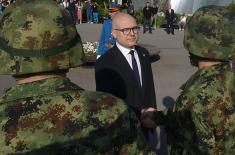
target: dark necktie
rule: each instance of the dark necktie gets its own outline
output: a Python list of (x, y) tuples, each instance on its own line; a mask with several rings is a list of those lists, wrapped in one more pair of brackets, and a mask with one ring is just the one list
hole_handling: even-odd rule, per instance
[(136, 51), (132, 50), (130, 52), (132, 61), (132, 65), (133, 69), (132, 67), (135, 76), (140, 85), (141, 85), (140, 79), (139, 72), (136, 60), (134, 56), (134, 52)]

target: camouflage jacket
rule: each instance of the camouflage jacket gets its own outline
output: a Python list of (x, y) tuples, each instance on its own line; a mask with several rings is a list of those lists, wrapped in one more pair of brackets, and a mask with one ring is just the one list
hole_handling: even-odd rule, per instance
[(220, 64), (214, 66), (198, 70), (185, 84), (182, 93), (177, 100), (173, 110), (173, 112), (169, 110), (166, 116), (163, 112), (156, 113), (155, 118), (160, 124), (165, 122), (166, 128), (169, 154), (190, 155), (229, 155), (235, 155), (235, 90), (235, 77), (228, 64)]
[(56, 77), (25, 84), (19, 84), (14, 86), (7, 90), (0, 102), (0, 155), (11, 154), (46, 154), (50, 155), (65, 154), (93, 155), (100, 154), (126, 154), (130, 155), (143, 154), (146, 150), (146, 141), (140, 130), (138, 119), (126, 106), (123, 101), (106, 93), (85, 91), (69, 81), (67, 78), (60, 77)]

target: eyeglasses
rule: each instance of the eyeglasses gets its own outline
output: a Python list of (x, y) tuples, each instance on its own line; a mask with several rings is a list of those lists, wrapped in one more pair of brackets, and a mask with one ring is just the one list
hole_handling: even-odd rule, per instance
[(139, 26), (135, 26), (131, 28), (115, 29), (115, 30), (120, 31), (125, 35), (129, 35), (131, 32), (131, 31), (135, 34), (137, 34), (139, 31), (140, 27)]

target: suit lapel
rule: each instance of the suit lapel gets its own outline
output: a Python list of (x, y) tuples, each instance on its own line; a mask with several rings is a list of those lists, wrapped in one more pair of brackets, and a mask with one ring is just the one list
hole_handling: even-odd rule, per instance
[[(126, 75), (123, 77), (131, 80), (128, 80), (128, 83), (134, 86), (135, 86), (135, 88), (139, 87), (140, 89), (140, 86), (137, 81), (134, 74), (133, 75), (133, 71), (128, 62), (124, 56), (119, 49), (115, 46), (115, 51), (114, 51), (116, 55), (116, 64), (117, 66), (120, 70), (121, 74), (122, 74)], [(131, 78), (126, 78), (129, 77)], [(139, 53), (138, 54), (139, 56)], [(142, 67), (142, 64), (141, 65)], [(141, 69), (142, 71), (142, 68)]]
[(145, 74), (146, 76), (146, 57), (145, 59), (146, 55), (143, 53), (139, 51), (141, 50), (137, 47), (136, 46), (136, 50), (138, 54), (141, 68), (142, 82), (142, 90), (144, 90), (146, 81)]
[(129, 73), (129, 75), (132, 71), (132, 68), (130, 66), (128, 62), (124, 56), (119, 49), (115, 46), (114, 53), (115, 53), (115, 57), (114, 55), (116, 62), (116, 64), (120, 70), (124, 72), (125, 73)]

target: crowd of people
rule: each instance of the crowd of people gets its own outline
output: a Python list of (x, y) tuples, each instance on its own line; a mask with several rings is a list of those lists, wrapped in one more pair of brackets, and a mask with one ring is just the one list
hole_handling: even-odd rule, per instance
[(184, 46), (188, 50), (191, 64), (198, 67), (198, 71), (190, 77), (188, 81), (183, 85), (181, 94), (176, 101), (173, 109), (167, 109), (163, 111), (157, 111), (153, 77), (149, 53), (146, 49), (138, 45), (138, 41), (140, 28), (132, 15), (126, 13), (116, 12), (112, 19), (111, 33), (115, 43), (96, 61), (95, 68), (96, 91), (85, 91), (65, 77), (70, 68), (78, 67), (84, 63), (84, 54), (81, 39), (74, 25), (73, 16), (51, 0), (17, 0), (15, 5), (20, 7), (12, 7), (4, 12), (0, 19), (0, 65), (0, 75), (12, 74), (17, 83), (6, 90), (0, 100), (0, 153), (5, 155), (9, 154), (82, 155), (98, 154), (103, 155), (115, 154), (128, 155), (152, 155), (157, 153), (149, 147), (149, 133), (154, 132), (157, 125), (165, 125), (167, 134), (168, 153), (174, 155), (200, 154), (205, 155), (235, 154), (235, 95), (235, 66), (234, 62), (235, 54), (234, 48), (235, 44), (235, 11), (225, 6), (206, 6), (197, 10), (187, 23), (184, 29)]
[[(87, 0), (54, 0), (70, 12), (72, 17), (75, 24), (80, 24), (83, 22), (89, 23), (91, 24), (96, 23), (100, 23), (101, 21), (101, 17), (100, 17), (98, 8), (102, 6), (103, 6), (103, 4), (99, 4), (95, 1)], [(157, 5), (152, 5), (147, 0), (146, 4), (143, 9), (143, 22), (144, 20), (143, 27), (144, 28), (143, 33), (145, 33), (148, 29), (149, 33), (152, 33), (152, 28), (156, 28), (156, 24), (158, 9)], [(115, 5), (119, 7), (123, 10), (125, 9), (127, 13), (133, 16), (134, 16), (135, 9), (134, 6), (131, 1), (128, 1), (128, 3), (124, 3), (123, 5), (112, 3), (109, 5)], [(169, 14), (169, 10), (168, 12), (166, 9), (165, 15), (167, 23), (167, 27), (169, 27), (169, 31), (166, 32), (173, 32), (173, 26), (172, 26), (175, 20), (175, 16), (173, 8), (172, 10), (171, 8), (170, 12), (173, 11), (173, 13)], [(0, 15), (4, 10), (4, 9), (10, 5), (11, 3), (15, 3), (17, 1), (15, 0), (0, 0)], [(183, 30), (184, 24), (185, 26), (187, 16), (183, 15), (180, 19), (179, 23), (178, 24), (179, 30)], [(86, 10), (85, 14), (82, 10)], [(82, 16), (86, 14), (86, 17)], [(103, 21), (105, 19), (102, 19), (102, 23)]]
[[(98, 9), (99, 5), (96, 1), (86, 0), (85, 1), (79, 0), (55, 0), (66, 9), (68, 9), (71, 14), (73, 18), (74, 23), (77, 24), (81, 24), (82, 22), (86, 20), (87, 23), (91, 24), (95, 23), (99, 23), (100, 22)], [(85, 20), (84, 20), (83, 13), (83, 8), (87, 9), (86, 10), (86, 16)]]
[[(80, 24), (84, 21), (83, 20), (87, 23), (91, 24), (95, 23), (96, 24), (101, 22), (101, 17), (99, 13), (99, 7), (103, 7), (103, 4), (99, 4), (95, 1), (89, 0), (81, 1), (83, 0), (56, 0), (57, 2), (58, 3), (64, 7), (64, 8), (69, 10), (73, 18), (75, 25), (76, 23)], [(122, 5), (116, 3), (110, 4), (113, 5), (115, 4), (118, 7), (120, 7), (127, 10), (127, 12), (133, 15), (134, 15), (134, 7), (132, 3), (130, 2), (131, 3), (126, 3)], [(84, 20), (83, 14), (83, 8), (85, 8), (84, 10), (86, 10), (85, 15), (86, 13), (86, 17)]]
[[(99, 7), (103, 6), (103, 4), (99, 4), (95, 1), (89, 0), (54, 0), (70, 12), (72, 17), (73, 17), (74, 24), (82, 24), (82, 22), (85, 22), (90, 24), (103, 22), (104, 21), (106, 17), (102, 19), (99, 13)], [(147, 31), (152, 34), (152, 28), (156, 28), (156, 24), (158, 9), (157, 5), (152, 5), (147, 1), (145, 6), (143, 8), (143, 34)], [(174, 34), (174, 27), (175, 17), (174, 10), (169, 8), (169, 10), (166, 10), (165, 14), (167, 26), (167, 33), (170, 33)], [(122, 10), (126, 10), (127, 13), (133, 16), (134, 16), (135, 9), (134, 6), (131, 1), (128, 1), (128, 3), (124, 3), (123, 5), (112, 3), (109, 5), (115, 5), (118, 7)], [(0, 0), (0, 13), (2, 13), (6, 7), (8, 7), (11, 3), (15, 3), (17, 1), (15, 0)], [(183, 15), (180, 19), (180, 20), (178, 24), (179, 30), (184, 30), (184, 24), (185, 26), (187, 16)], [(85, 14), (83, 11), (86, 10)], [(86, 17), (83, 16), (86, 15)]]
[[(169, 3), (165, 11), (164, 9), (164, 13), (166, 24), (166, 32), (169, 34), (173, 34), (174, 36), (174, 30), (176, 27), (179, 28), (180, 31), (183, 30), (186, 23), (187, 16), (188, 15), (184, 14), (181, 15), (179, 20), (177, 21), (175, 12), (174, 11), (171, 7)], [(154, 28), (156, 28), (156, 25), (158, 9), (157, 5), (151, 5), (150, 2), (147, 1), (142, 11), (143, 15), (143, 33), (146, 33), (147, 30), (151, 35), (153, 27)]]

